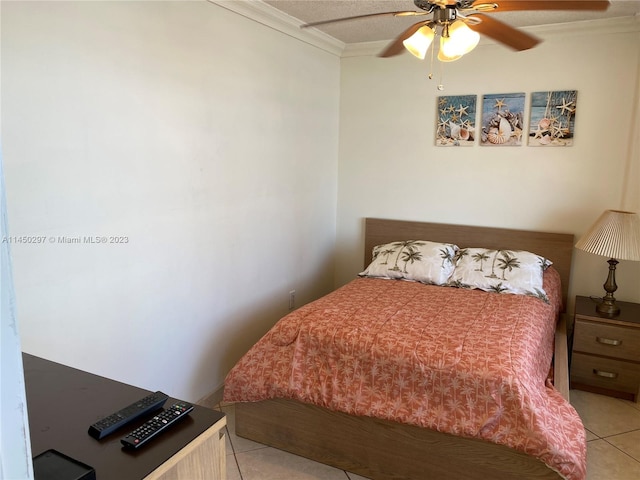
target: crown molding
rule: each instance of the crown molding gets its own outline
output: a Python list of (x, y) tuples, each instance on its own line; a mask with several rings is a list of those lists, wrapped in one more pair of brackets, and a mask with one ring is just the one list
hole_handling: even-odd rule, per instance
[(294, 38), (332, 54), (340, 57), (345, 48), (344, 43), (316, 29), (304, 29), (300, 28), (303, 22), (283, 12), (260, 0), (206, 0), (209, 2), (270, 28), (274, 29)]
[[(587, 34), (592, 35), (612, 34), (621, 33), (640, 32), (640, 16), (623, 17), (596, 20), (553, 24), (520, 28), (522, 30), (544, 38), (562, 37)], [(389, 44), (392, 40), (382, 41), (368, 42), (346, 45), (341, 55), (343, 58), (363, 56), (375, 56)], [(484, 36), (480, 40), (480, 45), (497, 44), (497, 42)]]
[(553, 24), (522, 28), (530, 33), (549, 36), (559, 36), (589, 34), (608, 34), (619, 33), (640, 32), (640, 16), (628, 16), (626, 17), (620, 17), (586, 21)]

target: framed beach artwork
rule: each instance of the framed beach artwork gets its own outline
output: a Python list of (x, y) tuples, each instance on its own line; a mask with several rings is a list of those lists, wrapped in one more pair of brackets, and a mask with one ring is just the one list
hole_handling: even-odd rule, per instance
[(486, 94), (483, 96), (482, 115), (482, 124), (480, 136), (480, 145), (489, 146), (520, 146), (522, 142), (525, 93), (509, 93), (507, 94)]
[(456, 96), (438, 96), (437, 115), (436, 146), (473, 146), (475, 139), (475, 127), (477, 95), (460, 95)]
[(531, 105), (529, 129), (529, 146), (573, 146), (573, 141), (577, 99), (577, 90), (563, 90), (558, 91), (532, 92), (531, 97)]

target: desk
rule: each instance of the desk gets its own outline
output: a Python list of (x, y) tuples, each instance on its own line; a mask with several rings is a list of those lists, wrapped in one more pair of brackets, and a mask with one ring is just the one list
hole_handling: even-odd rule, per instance
[[(97, 480), (161, 480), (184, 479), (221, 480), (226, 479), (224, 427), (227, 423), (223, 413), (198, 406), (186, 417), (138, 451), (123, 450), (119, 439), (150, 418), (145, 416), (98, 441), (88, 435), (88, 427), (101, 418), (122, 408), (152, 392), (69, 367), (27, 354), (23, 354), (26, 393), (32, 451), (34, 457), (49, 449), (54, 449), (94, 468)], [(173, 404), (177, 399), (169, 398), (165, 405)]]

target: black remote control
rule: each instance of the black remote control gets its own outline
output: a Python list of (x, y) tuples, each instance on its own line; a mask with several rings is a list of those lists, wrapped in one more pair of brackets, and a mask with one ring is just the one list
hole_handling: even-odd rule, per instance
[(188, 415), (195, 407), (187, 402), (177, 402), (167, 409), (155, 416), (144, 424), (120, 440), (125, 448), (136, 449), (140, 447), (175, 423)]
[(164, 393), (157, 391), (110, 415), (102, 419), (90, 426), (88, 431), (89, 435), (98, 440), (103, 438), (116, 430), (145, 414), (161, 408), (169, 397)]

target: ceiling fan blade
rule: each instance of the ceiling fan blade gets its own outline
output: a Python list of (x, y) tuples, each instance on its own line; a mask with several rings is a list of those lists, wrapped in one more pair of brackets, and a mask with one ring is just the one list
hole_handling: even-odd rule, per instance
[(300, 28), (306, 28), (318, 26), (327, 24), (358, 19), (369, 18), (373, 17), (393, 15), (394, 16), (413, 16), (424, 15), (428, 12), (404, 11), (391, 11), (389, 12), (384, 12), (352, 16), (333, 19), (325, 20), (303, 24)]
[(471, 29), (479, 33), (487, 36), (515, 50), (520, 51), (529, 49), (537, 45), (541, 40), (529, 34), (515, 28), (488, 15), (478, 13), (469, 15), (467, 18), (478, 18), (482, 22), (468, 22), (467, 26)]
[(397, 55), (403, 52), (404, 48), (403, 41), (411, 36), (419, 29), (423, 26), (429, 24), (431, 20), (425, 20), (412, 25), (404, 31), (377, 56), (381, 57), (386, 58)]
[[(498, 12), (515, 11), (548, 10), (603, 11), (607, 10), (610, 4), (610, 1), (592, 0), (536, 0), (506, 1), (496, 0), (497, 7), (494, 11)], [(476, 0), (471, 7), (490, 4), (493, 2), (487, 2), (480, 0)]]

